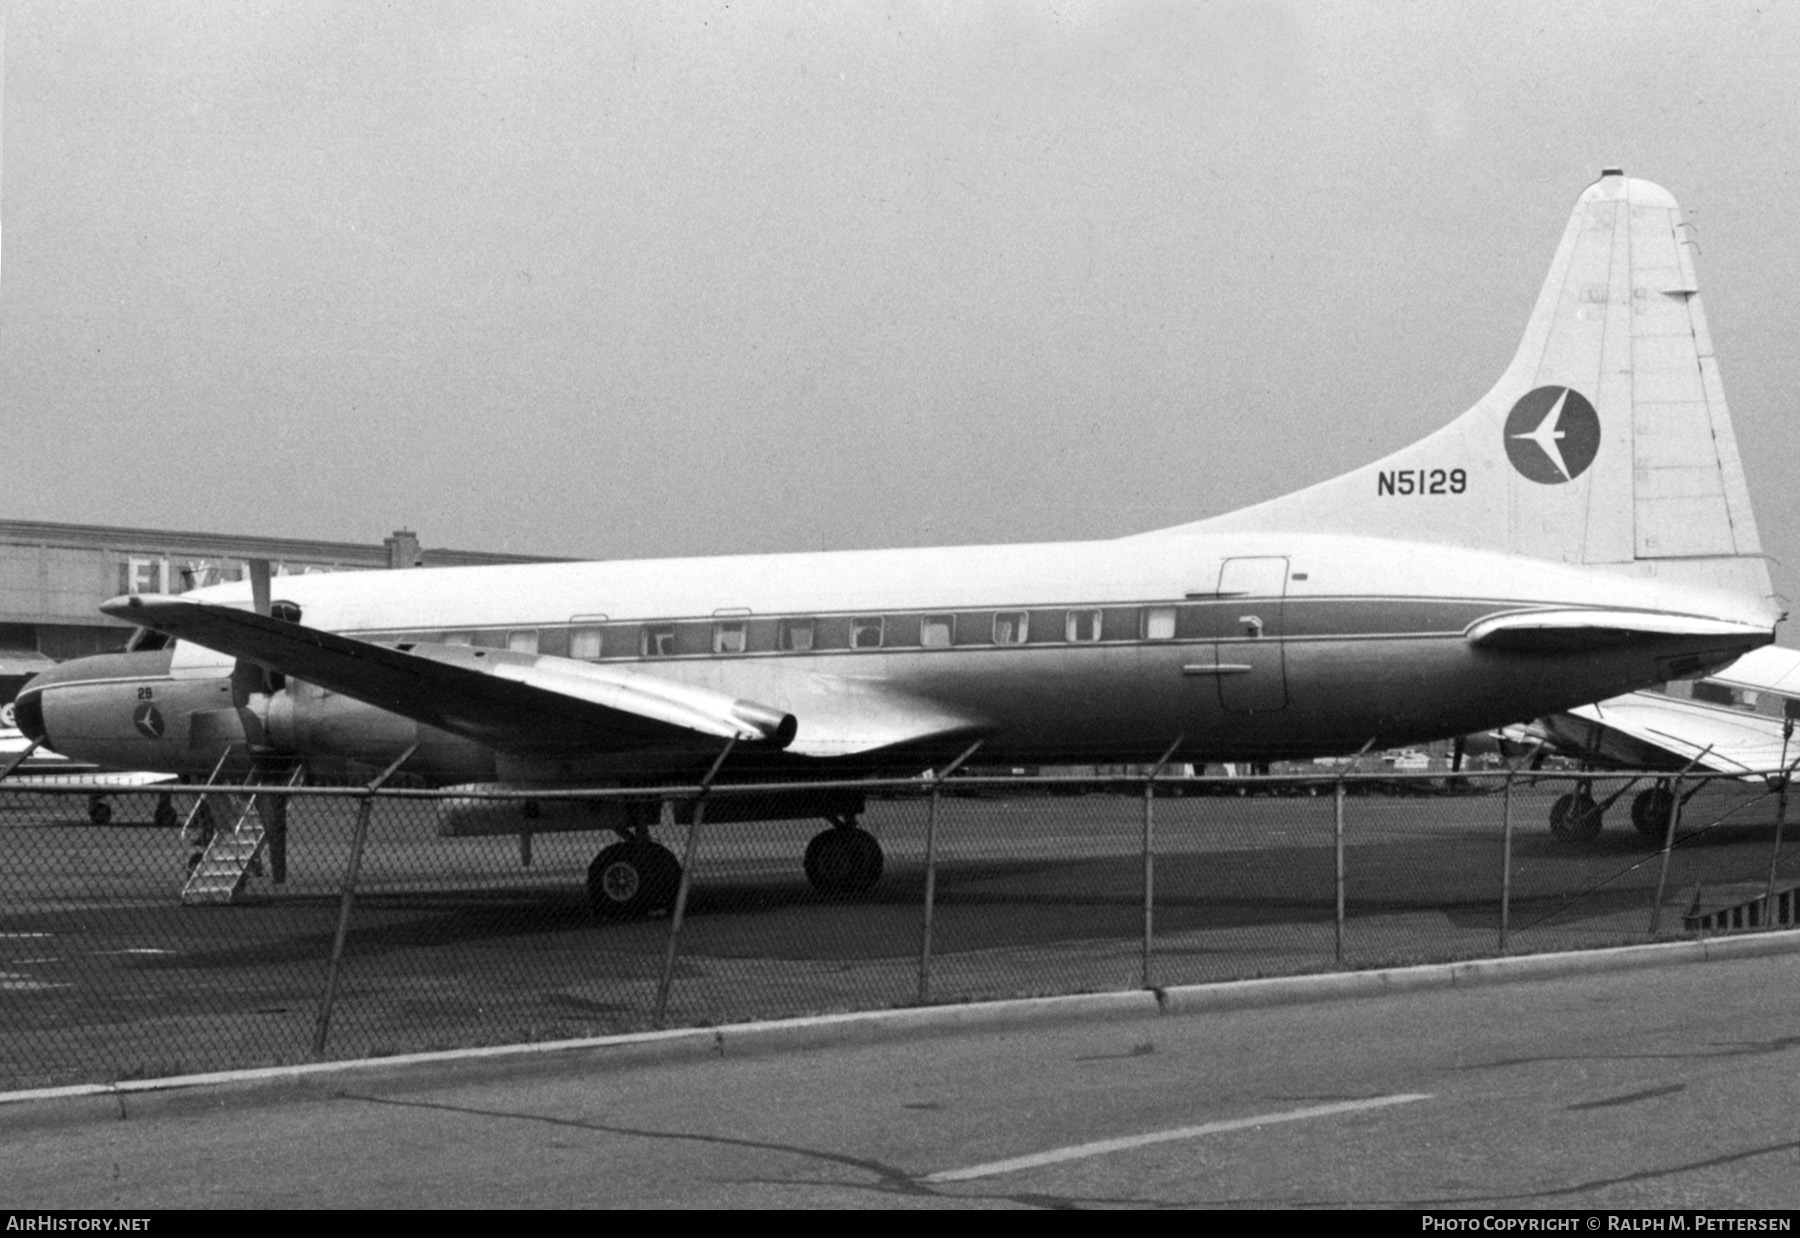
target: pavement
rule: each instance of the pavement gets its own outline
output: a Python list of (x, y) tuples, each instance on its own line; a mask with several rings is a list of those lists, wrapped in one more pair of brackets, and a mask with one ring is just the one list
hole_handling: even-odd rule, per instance
[(601, 1070), (689, 1060), (729, 1058), (1108, 1020), (1146, 1020), (1467, 988), (1800, 952), (1800, 929), (1679, 942), (1142, 990), (898, 1009), (306, 1064), (0, 1093), (0, 1139), (9, 1131), (318, 1099), (351, 1090), (416, 1089), (534, 1075)]

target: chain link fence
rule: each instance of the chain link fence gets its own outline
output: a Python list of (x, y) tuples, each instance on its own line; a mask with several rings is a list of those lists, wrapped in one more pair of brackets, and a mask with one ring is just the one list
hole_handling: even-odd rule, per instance
[[(443, 836), (471, 801), (427, 792), (272, 788), (253, 803), (244, 789), (123, 792), (97, 786), (0, 787), (0, 1090), (44, 1086), (893, 1006), (1170, 985), (1631, 943), (1791, 923), (1800, 871), (1780, 779), (1522, 773), (1234, 778), (965, 778), (847, 785), (881, 851), (881, 878), (863, 893), (814, 889), (802, 861), (824, 820), (744, 821), (745, 789), (715, 786), (693, 812), (697, 787), (648, 792), (491, 798), (479, 807), (515, 834)], [(588, 885), (597, 851), (637, 831), (688, 861), (680, 905), (637, 917), (596, 916)], [(240, 833), (250, 842), (225, 864), (228, 900), (205, 890), (207, 869)]]

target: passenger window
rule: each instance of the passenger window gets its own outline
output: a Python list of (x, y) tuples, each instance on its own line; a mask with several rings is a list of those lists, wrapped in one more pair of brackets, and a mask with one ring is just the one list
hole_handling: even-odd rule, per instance
[(723, 622), (715, 624), (713, 638), (713, 652), (717, 654), (740, 654), (745, 652), (747, 625), (743, 622)]
[(1101, 640), (1101, 612), (1097, 610), (1075, 610), (1068, 612), (1066, 620), (1066, 639), (1071, 642), (1091, 642)]
[(650, 625), (643, 628), (642, 645), (643, 657), (667, 657), (675, 654), (675, 630), (673, 625)]
[(572, 628), (570, 635), (570, 657), (578, 659), (597, 659), (601, 657), (604, 644), (602, 628)]
[(921, 646), (929, 648), (949, 647), (953, 643), (954, 623), (954, 615), (932, 615), (924, 617), (921, 624), (920, 639)]
[(999, 612), (994, 615), (993, 626), (993, 640), (996, 645), (1025, 643), (1028, 635), (1028, 616), (1026, 612)]
[(1169, 640), (1175, 636), (1176, 609), (1171, 606), (1146, 608), (1143, 614), (1143, 637), (1148, 640)]
[(883, 630), (883, 619), (879, 617), (860, 617), (852, 620), (851, 631), (851, 647), (857, 649), (879, 648), (882, 644)]
[(508, 634), (506, 647), (509, 651), (532, 654), (538, 653), (539, 634), (536, 629), (530, 630), (515, 630)]
[(788, 651), (811, 651), (814, 647), (814, 627), (811, 620), (799, 619), (782, 621), (779, 631), (779, 648)]

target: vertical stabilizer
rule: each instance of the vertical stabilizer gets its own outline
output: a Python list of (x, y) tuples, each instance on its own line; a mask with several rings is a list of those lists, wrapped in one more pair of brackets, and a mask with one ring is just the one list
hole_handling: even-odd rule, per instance
[(1697, 289), (1691, 240), (1675, 200), (1658, 186), (1609, 168), (1576, 204), (1516, 355), (1502, 378), (1476, 406), (1442, 430), (1371, 465), (1279, 499), (1183, 527), (1182, 532), (1305, 531), (1445, 543), (1603, 567), (1766, 599), (1772, 596), (1710, 337)]

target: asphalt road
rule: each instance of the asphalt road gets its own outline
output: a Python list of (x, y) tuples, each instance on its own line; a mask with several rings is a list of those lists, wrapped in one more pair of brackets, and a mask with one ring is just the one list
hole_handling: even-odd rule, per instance
[(900, 1043), (533, 1075), (518, 1080), (359, 1089), (353, 1082), (331, 1099), (0, 1134), (0, 1204), (11, 1208), (324, 1207), (1086, 1207), (1232, 1206), (1462, 1208), (1800, 1208), (1800, 956), (1784, 956), (1270, 1009), (919, 1038)]

